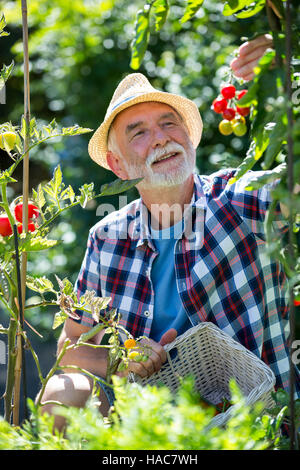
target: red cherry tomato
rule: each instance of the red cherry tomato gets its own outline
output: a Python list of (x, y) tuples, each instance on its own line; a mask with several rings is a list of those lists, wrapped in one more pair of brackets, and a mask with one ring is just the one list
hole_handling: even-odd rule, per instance
[(2, 214), (1, 216), (0, 214), (0, 234), (4, 237), (12, 235), (13, 232), (12, 229), (10, 222), (6, 214)]
[(237, 106), (236, 108), (238, 113), (242, 116), (246, 116), (249, 115), (250, 111), (250, 107), (241, 107)]
[(294, 300), (294, 305), (296, 306), (300, 306), (300, 300)]
[[(28, 232), (34, 232), (36, 229), (37, 228), (33, 222), (29, 222), (31, 223), (28, 223)], [(21, 234), (23, 230), (23, 228), (22, 224), (19, 224), (17, 228), (19, 234)]]
[(213, 108), (216, 113), (220, 113), (224, 112), (227, 107), (227, 100), (223, 99), (215, 99), (213, 102)]
[(240, 100), (247, 92), (247, 90), (243, 89), (245, 90), (240, 90), (237, 95), (237, 100)]
[[(31, 203), (28, 203), (28, 218), (30, 221), (33, 217), (37, 217), (39, 214), (39, 212), (38, 207)], [(23, 212), (23, 203), (20, 203), (16, 205), (14, 210), (16, 219), (18, 222), (22, 222)]]
[(231, 99), (235, 97), (236, 89), (234, 85), (227, 85), (223, 87), (222, 86), (221, 92), (222, 96), (226, 99)]
[(236, 113), (234, 108), (228, 108), (224, 110), (223, 114), (223, 118), (229, 121), (232, 121), (230, 120), (234, 119)]

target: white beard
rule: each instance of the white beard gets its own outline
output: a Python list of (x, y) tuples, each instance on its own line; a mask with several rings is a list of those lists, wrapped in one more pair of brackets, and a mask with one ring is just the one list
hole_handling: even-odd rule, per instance
[[(179, 185), (185, 182), (193, 172), (195, 167), (195, 159), (196, 153), (191, 143), (187, 151), (185, 149), (182, 145), (174, 142), (170, 142), (163, 147), (152, 151), (148, 156), (145, 164), (143, 167), (136, 163), (128, 165), (124, 158), (123, 162), (129, 177), (129, 179), (133, 179), (143, 177), (142, 181), (138, 183), (137, 188), (142, 189), (149, 189), (161, 187), (170, 187)], [(169, 172), (166, 170), (163, 172), (153, 171), (152, 163), (156, 161), (160, 156), (167, 154), (174, 153), (176, 152), (180, 152), (181, 156), (175, 158), (180, 158), (182, 161), (175, 164), (176, 168)]]

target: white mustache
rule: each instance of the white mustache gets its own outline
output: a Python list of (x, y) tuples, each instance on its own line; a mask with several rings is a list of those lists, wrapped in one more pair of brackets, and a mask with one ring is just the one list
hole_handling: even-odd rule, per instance
[(159, 158), (165, 155), (178, 152), (185, 152), (185, 151), (184, 147), (177, 143), (167, 143), (163, 148), (159, 148), (152, 151), (151, 152), (148, 156), (146, 162), (146, 166), (149, 167)]

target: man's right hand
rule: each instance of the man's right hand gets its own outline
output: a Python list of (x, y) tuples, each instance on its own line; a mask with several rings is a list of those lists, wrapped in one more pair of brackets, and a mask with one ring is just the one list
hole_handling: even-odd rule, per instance
[(266, 34), (260, 36), (255, 39), (246, 42), (241, 45), (238, 50), (238, 56), (233, 59), (230, 65), (233, 72), (236, 77), (244, 79), (246, 81), (252, 80), (254, 78), (254, 74), (253, 69), (264, 54), (268, 48), (273, 48), (273, 40), (271, 34)]
[(148, 360), (138, 362), (133, 360), (129, 362), (128, 367), (125, 371), (119, 372), (118, 371), (116, 375), (124, 377), (128, 375), (129, 371), (143, 378), (149, 377), (160, 370), (167, 358), (166, 352), (164, 348), (165, 345), (174, 341), (177, 335), (177, 331), (172, 328), (163, 334), (159, 342), (158, 343), (149, 338), (141, 340), (138, 344), (142, 346), (141, 350), (145, 350), (148, 356)]

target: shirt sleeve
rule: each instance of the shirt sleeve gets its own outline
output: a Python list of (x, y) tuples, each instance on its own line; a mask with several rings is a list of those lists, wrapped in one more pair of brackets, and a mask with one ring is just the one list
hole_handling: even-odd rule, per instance
[[(100, 258), (99, 254), (100, 250), (99, 245), (99, 241), (96, 235), (96, 231), (92, 229), (89, 233), (85, 255), (75, 284), (75, 290), (78, 300), (87, 291), (94, 291), (97, 297), (101, 297), (100, 274)], [(80, 310), (76, 310), (76, 313), (80, 316), (80, 320), (74, 320), (85, 326), (93, 327), (96, 323), (91, 314)]]

